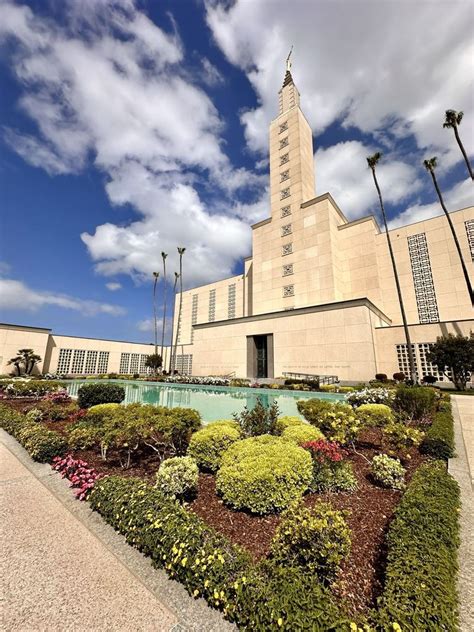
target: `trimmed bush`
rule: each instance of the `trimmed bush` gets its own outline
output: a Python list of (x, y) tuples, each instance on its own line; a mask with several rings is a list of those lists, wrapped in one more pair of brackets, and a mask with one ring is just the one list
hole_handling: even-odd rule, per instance
[(307, 423), (303, 423), (299, 425), (291, 426), (284, 430), (281, 436), (284, 440), (293, 442), (298, 445), (312, 441), (316, 441), (320, 439), (324, 439), (322, 432), (313, 426)]
[(111, 383), (92, 383), (82, 385), (78, 391), (78, 404), (80, 408), (89, 408), (95, 405), (109, 403), (121, 403), (125, 398), (125, 391), (123, 387), (117, 384)]
[(223, 497), (225, 502), (238, 509), (246, 509), (256, 513), (263, 514), (284, 509), (307, 490), (312, 478), (312, 462), (309, 453), (281, 438), (263, 435), (235, 442), (223, 455), (220, 469), (216, 477), (216, 489)]
[(414, 420), (419, 420), (432, 414), (434, 410), (436, 401), (436, 392), (434, 389), (427, 387), (398, 385), (393, 404), (393, 408), (400, 413), (405, 415)]
[(457, 549), (459, 545), (459, 526), (460, 494), (458, 484), (448, 473), (444, 464), (438, 461), (422, 465), (415, 474), (395, 512), (387, 537), (388, 551), (384, 591), (379, 600), (379, 610), (378, 617), (381, 628), (388, 630), (396, 621), (403, 630), (412, 630), (416, 632), (431, 630), (454, 632), (458, 629), (458, 607), (456, 587), (457, 569)]
[(434, 457), (446, 460), (453, 457), (455, 453), (455, 446), (453, 420), (450, 406), (443, 403), (443, 410), (439, 412), (435, 413), (432, 424), (427, 430), (423, 441), (420, 447), (420, 451), (425, 454), (428, 454)]
[(223, 454), (232, 444), (242, 438), (241, 432), (239, 426), (235, 422), (219, 421), (209, 424), (192, 435), (189, 443), (188, 454), (195, 459), (201, 469), (214, 472), (219, 468)]
[(120, 405), (119, 403), (109, 402), (110, 403), (96, 404), (89, 407), (87, 412), (88, 416), (92, 413), (107, 414), (119, 407)]
[(156, 487), (166, 494), (180, 498), (192, 495), (197, 489), (199, 472), (196, 461), (192, 458), (188, 456), (168, 458), (161, 464), (156, 476)]
[(317, 575), (324, 581), (333, 580), (341, 563), (350, 551), (350, 531), (345, 519), (348, 513), (334, 510), (329, 503), (320, 502), (310, 509), (301, 504), (293, 504), (283, 515), (272, 542), (271, 549), (272, 558), (283, 566), (297, 566)]
[(375, 376), (375, 380), (382, 383), (387, 382), (388, 378), (389, 377), (385, 374), (381, 373), (377, 373)]
[(281, 435), (285, 429), (295, 426), (299, 426), (303, 424), (303, 420), (299, 417), (293, 416), (282, 416), (284, 417), (279, 417), (275, 425), (275, 432), (277, 435)]
[(363, 404), (356, 408), (355, 412), (365, 426), (374, 427), (381, 427), (393, 421), (394, 419), (393, 413), (389, 406), (382, 404)]
[(298, 400), (297, 405), (299, 411), (310, 423), (321, 431), (327, 439), (343, 444), (351, 443), (356, 437), (361, 427), (361, 423), (351, 406), (343, 403), (332, 403), (324, 400), (316, 399)]
[(405, 469), (397, 458), (392, 458), (384, 454), (374, 456), (371, 463), (371, 472), (375, 481), (384, 487), (399, 490), (404, 489), (405, 485), (404, 481), (405, 473)]
[(49, 380), (20, 379), (16, 380), (4, 381), (0, 382), (0, 389), (9, 397), (35, 397), (39, 398), (53, 391), (63, 390), (63, 383), (57, 381)]
[(358, 486), (357, 480), (353, 474), (352, 465), (348, 462), (343, 461), (346, 452), (337, 443), (333, 443), (325, 440), (319, 440), (306, 443), (302, 447), (309, 451), (312, 457), (313, 465), (313, 477), (310, 489), (315, 492), (340, 491), (344, 491), (351, 492), (356, 490)]

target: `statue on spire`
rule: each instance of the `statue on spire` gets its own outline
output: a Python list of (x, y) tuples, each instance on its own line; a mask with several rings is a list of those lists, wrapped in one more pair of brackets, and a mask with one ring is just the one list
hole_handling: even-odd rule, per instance
[(291, 61), (291, 57), (293, 49), (293, 45), (292, 45), (289, 53), (286, 60), (286, 70), (287, 72), (291, 72), (292, 63)]

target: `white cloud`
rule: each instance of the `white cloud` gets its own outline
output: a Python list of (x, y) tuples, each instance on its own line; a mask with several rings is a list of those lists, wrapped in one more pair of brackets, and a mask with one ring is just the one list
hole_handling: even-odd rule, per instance
[[(367, 164), (366, 158), (374, 153), (374, 148), (365, 145), (359, 141), (350, 141), (337, 144), (326, 149), (320, 148), (315, 155), (315, 169), (317, 190), (321, 193), (329, 191), (349, 220), (359, 217), (371, 209), (378, 212), (378, 199), (371, 172)], [(417, 173), (410, 165), (398, 160), (387, 159), (383, 157), (377, 169), (377, 176), (385, 202), (400, 203), (409, 195), (419, 190), (422, 184), (418, 178)]]
[[(38, 126), (38, 135), (27, 135), (18, 130), (6, 129), (5, 139), (24, 159), (53, 175), (79, 172), (91, 163), (106, 175), (106, 192), (114, 205), (131, 204), (138, 213), (137, 220), (126, 226), (110, 222), (97, 227), (94, 233), (81, 235), (100, 273), (110, 275), (120, 272), (140, 277), (146, 276), (161, 264), (161, 250), (171, 253), (168, 263), (171, 270), (177, 266), (176, 245), (186, 245), (189, 265), (185, 283), (205, 282), (231, 273), (236, 261), (249, 252), (249, 233), (246, 223), (232, 213), (237, 190), (256, 195), (267, 178), (233, 167), (222, 148), (223, 123), (209, 97), (196, 85), (183, 66), (183, 46), (173, 26), (171, 33), (165, 32), (138, 10), (132, 0), (91, 2), (79, 4), (68, 1), (64, 24), (43, 20), (29, 8), (9, 2), (3, 2), (0, 38), (10, 38), (18, 44), (12, 59), (13, 70), (25, 90), (18, 105)], [(223, 199), (220, 207), (205, 208), (195, 188), (197, 182)]]
[(209, 0), (207, 4), (207, 20), (217, 43), (231, 62), (245, 71), (257, 95), (259, 106), (241, 115), (250, 149), (266, 152), (268, 143), (268, 124), (277, 114), (277, 89), (283, 80), (284, 62), (291, 43), (295, 43), (293, 75), (302, 96), (302, 107), (313, 130), (320, 132), (339, 119), (347, 128), (353, 126), (365, 133), (373, 133), (388, 145), (413, 133), (419, 150), (441, 155), (445, 166), (462, 160), (451, 131), (442, 129), (444, 110), (452, 108), (466, 112), (461, 133), (468, 151), (474, 154), (474, 112), (472, 62), (474, 55), (474, 40), (472, 36), (472, 4), (463, 0), (454, 0), (448, 4), (441, 2), (402, 2), (398, 0), (335, 2), (272, 3), (247, 1), (243, 0), (224, 4)]
[(217, 68), (209, 59), (203, 58), (201, 61), (203, 73), (203, 78), (206, 84), (210, 86), (216, 86), (223, 83), (225, 81), (223, 76)]
[(120, 283), (116, 282), (110, 282), (105, 284), (108, 290), (112, 291), (116, 291), (122, 288), (122, 286)]
[(86, 316), (94, 316), (100, 314), (106, 314), (112, 316), (117, 316), (125, 314), (125, 310), (119, 306), (90, 300), (86, 300), (52, 292), (35, 290), (20, 281), (12, 279), (0, 279), (0, 308), (6, 310), (15, 309), (19, 310), (36, 311), (41, 308), (47, 306), (54, 306), (60, 308), (77, 311)]
[[(416, 204), (412, 205), (389, 222), (389, 228), (392, 229), (397, 227), (425, 220), (442, 214), (443, 212), (433, 187), (433, 196), (437, 200), (428, 204)], [(473, 201), (472, 182), (469, 178), (454, 186), (443, 194), (443, 198), (448, 211), (453, 211), (472, 206)]]

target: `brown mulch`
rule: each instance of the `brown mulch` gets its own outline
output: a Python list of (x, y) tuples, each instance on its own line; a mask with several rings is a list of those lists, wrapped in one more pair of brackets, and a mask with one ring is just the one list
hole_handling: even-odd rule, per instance
[[(351, 530), (351, 552), (341, 569), (334, 591), (345, 600), (354, 613), (365, 611), (374, 604), (381, 592), (386, 558), (385, 536), (394, 512), (402, 494), (396, 491), (380, 488), (371, 481), (369, 461), (376, 453), (382, 452), (377, 431), (367, 431), (357, 446), (357, 454), (349, 450), (348, 457), (352, 464), (354, 473), (358, 481), (358, 490), (353, 493), (330, 493), (305, 495), (304, 502), (309, 507), (322, 500), (329, 502), (334, 508), (349, 511), (347, 520)], [(256, 562), (268, 555), (273, 536), (280, 519), (278, 515), (256, 516), (240, 511), (235, 511), (226, 506), (216, 493), (214, 475), (200, 473), (197, 497), (187, 506), (208, 524), (237, 544), (246, 549)], [(112, 456), (105, 463), (97, 452), (91, 450), (75, 451), (74, 456), (84, 460), (97, 471), (105, 474), (138, 477), (153, 483), (159, 466), (159, 459), (155, 453), (144, 452), (134, 459), (130, 468), (125, 471)], [(416, 449), (410, 451), (410, 458), (403, 463), (407, 470), (407, 483), (425, 458)], [(3, 400), (10, 406), (21, 411), (34, 407), (35, 400)], [(45, 421), (44, 425), (63, 434), (71, 422), (66, 420), (57, 422)]]

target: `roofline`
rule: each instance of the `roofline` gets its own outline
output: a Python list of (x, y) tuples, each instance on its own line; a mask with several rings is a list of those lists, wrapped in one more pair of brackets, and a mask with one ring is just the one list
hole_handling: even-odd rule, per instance
[(359, 224), (369, 221), (372, 221), (374, 224), (379, 234), (381, 231), (377, 221), (374, 215), (368, 215), (356, 220), (351, 221), (346, 224), (339, 226), (338, 225), (338, 230), (342, 230), (353, 226)]
[[(205, 287), (214, 285), (218, 283), (222, 283), (222, 282), (231, 280), (232, 279), (243, 279), (245, 274), (240, 274), (234, 275), (227, 277), (223, 278), (210, 283), (199, 286), (195, 286), (183, 291), (183, 294), (186, 294), (190, 292), (198, 290)], [(179, 293), (176, 294), (176, 299), (180, 298), (179, 297)], [(249, 257), (243, 260), (245, 261), (253, 257)]]
[(366, 307), (388, 323), (386, 324), (391, 325), (391, 319), (387, 316), (367, 298), (362, 298), (352, 299), (344, 301), (340, 301), (285, 310), (229, 319), (196, 324), (193, 325), (193, 329), (202, 329), (211, 327), (232, 325), (238, 323), (244, 323), (284, 317), (300, 315), (317, 312), (332, 311), (336, 309), (344, 309), (362, 306)]
[(154, 346), (154, 342), (139, 342), (122, 340), (106, 339), (94, 337), (78, 336), (66, 334), (54, 333), (54, 332), (50, 334), (54, 337), (54, 336), (58, 336), (68, 338), (72, 338), (88, 340), (95, 340), (105, 342), (114, 342), (124, 344), (128, 344), (146, 346)]
[(348, 221), (344, 214), (339, 207), (330, 193), (326, 191), (326, 193), (320, 195), (305, 202), (300, 205), (300, 208), (305, 208), (310, 206), (321, 201), (326, 200), (326, 199), (330, 201), (340, 216), (344, 223), (348, 223)]
[[(439, 325), (455, 323), (472, 322), (474, 327), (474, 319), (457, 319), (455, 320), (446, 320), (428, 323), (408, 323), (407, 326), (410, 327), (418, 327), (422, 326), (423, 327), (435, 325)], [(405, 326), (402, 324), (397, 324), (395, 325), (390, 325), (389, 329), (398, 328)], [(376, 326), (375, 329), (388, 329), (387, 327)]]
[[(443, 216), (443, 212), (440, 213), (431, 217), (413, 222), (409, 224), (403, 224), (394, 228), (390, 228), (388, 232), (391, 232), (411, 226), (415, 225), (420, 223), (427, 222), (438, 217)], [(449, 215), (452, 215), (456, 213), (465, 211), (474, 208), (474, 204), (469, 206), (465, 207), (451, 211), (449, 211)]]
[(48, 328), (32, 326), (25, 325), (21, 325), (10, 323), (0, 323), (0, 327), (4, 326), (7, 327), (13, 327), (19, 329), (31, 329), (39, 331), (50, 332), (52, 332), (52, 329)]

